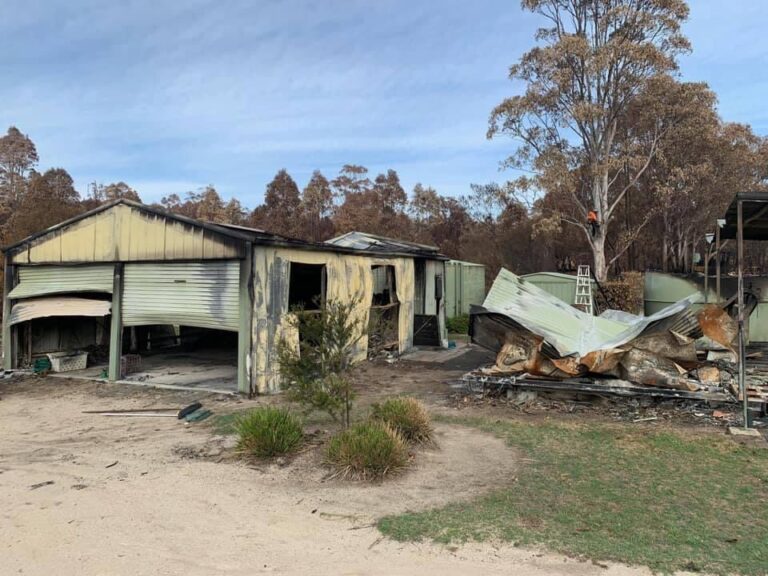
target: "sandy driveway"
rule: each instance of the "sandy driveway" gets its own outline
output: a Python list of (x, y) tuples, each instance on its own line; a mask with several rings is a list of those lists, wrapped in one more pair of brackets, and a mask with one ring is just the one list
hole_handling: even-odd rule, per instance
[[(604, 569), (592, 564), (507, 546), (475, 545), (448, 547), (430, 544), (402, 544), (383, 539), (371, 522), (384, 514), (427, 507), (475, 496), (500, 482), (512, 482), (518, 466), (516, 455), (497, 439), (474, 430), (443, 426), (438, 429), (441, 449), (420, 453), (417, 467), (402, 478), (375, 487), (324, 480), (316, 451), (309, 451), (287, 466), (251, 465), (231, 458), (230, 439), (214, 435), (208, 424), (187, 425), (167, 418), (114, 418), (85, 414), (81, 410), (176, 406), (202, 397), (197, 394), (52, 379), (19, 383), (0, 383), (0, 574), (56, 575), (275, 574), (452, 574), (461, 575), (648, 574), (644, 571), (617, 566)], [(219, 413), (237, 408), (234, 400), (203, 397), (204, 403)]]

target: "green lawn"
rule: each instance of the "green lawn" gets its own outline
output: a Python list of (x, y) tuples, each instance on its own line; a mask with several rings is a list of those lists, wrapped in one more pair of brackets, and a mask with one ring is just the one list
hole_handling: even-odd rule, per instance
[(552, 550), (602, 560), (612, 560), (647, 566), (661, 573), (681, 569), (714, 573), (768, 574), (768, 449), (740, 446), (728, 438), (708, 436), (692, 439), (670, 432), (655, 432), (627, 426), (592, 424), (575, 427), (552, 424), (530, 424), (482, 419), (447, 419), (451, 423), (475, 427), (499, 435), (527, 457), (513, 483), (475, 501), (419, 513), (408, 513), (381, 519), (378, 526), (385, 535), (400, 541), (431, 539), (442, 543), (496, 539), (522, 544), (542, 544)]

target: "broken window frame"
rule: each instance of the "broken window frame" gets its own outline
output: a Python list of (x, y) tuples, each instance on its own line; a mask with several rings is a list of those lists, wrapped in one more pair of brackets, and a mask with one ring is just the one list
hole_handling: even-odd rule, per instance
[[(373, 288), (369, 310), (368, 339), (369, 357), (373, 357), (386, 350), (398, 350), (400, 337), (399, 317), (400, 303), (397, 294), (397, 282), (395, 266), (384, 264), (371, 266), (371, 273)], [(385, 269), (385, 286), (381, 292), (376, 292), (376, 274), (379, 269)]]
[[(315, 264), (289, 261), (287, 306), (290, 312), (300, 311), (302, 313), (317, 313), (325, 307), (327, 296), (327, 268), (326, 264)], [(294, 272), (298, 267), (310, 269), (320, 268), (320, 291), (311, 299), (316, 300), (319, 296), (319, 301), (315, 302), (308, 302), (301, 300), (297, 302), (298, 298), (292, 298), (292, 289), (294, 286)]]

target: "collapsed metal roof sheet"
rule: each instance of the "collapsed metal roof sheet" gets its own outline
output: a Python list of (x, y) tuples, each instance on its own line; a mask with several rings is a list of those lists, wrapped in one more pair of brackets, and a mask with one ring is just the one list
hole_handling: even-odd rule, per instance
[(12, 307), (10, 317), (10, 324), (16, 324), (37, 318), (50, 317), (75, 316), (101, 317), (109, 315), (111, 311), (111, 302), (107, 300), (100, 300), (71, 297), (49, 297), (24, 300), (19, 302)]
[(651, 316), (634, 318), (626, 315), (591, 316), (551, 295), (537, 286), (517, 276), (506, 269), (501, 269), (483, 304), (486, 312), (504, 315), (545, 340), (562, 357), (575, 355), (582, 356), (592, 352), (620, 347), (646, 332), (654, 329), (678, 331), (683, 334), (694, 335), (699, 330), (697, 321), (690, 308), (691, 304), (698, 300), (698, 294), (684, 299)]

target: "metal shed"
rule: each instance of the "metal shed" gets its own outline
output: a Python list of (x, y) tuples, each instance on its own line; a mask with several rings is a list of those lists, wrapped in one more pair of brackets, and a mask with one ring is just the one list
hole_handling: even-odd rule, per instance
[(469, 315), (470, 305), (481, 305), (485, 297), (485, 265), (457, 260), (451, 260), (446, 263), (446, 318), (452, 318), (463, 315)]
[[(126, 200), (119, 200), (52, 227), (5, 249), (5, 277), (3, 309), (3, 348), (5, 369), (18, 368), (23, 358), (30, 362), (35, 352), (34, 328), (45, 331), (47, 346), (60, 341), (64, 331), (108, 346), (108, 376), (113, 382), (122, 378), (121, 362), (128, 341), (140, 340), (147, 351), (155, 341), (152, 330), (170, 334), (169, 338), (181, 340), (185, 329), (232, 336), (213, 340), (232, 342), (233, 389), (245, 393), (264, 393), (279, 390), (279, 369), (274, 348), (281, 339), (299, 339), (290, 329), (294, 306), (318, 298), (355, 302), (355, 313), (367, 320), (378, 296), (376, 278), (384, 269), (395, 329), (395, 348), (402, 353), (413, 345), (417, 311), (433, 305), (436, 316), (442, 308), (442, 278), (420, 293), (416, 286), (416, 272), (422, 259), (433, 270), (441, 270), (446, 258), (435, 251), (422, 254), (394, 242), (371, 251), (347, 246), (305, 242), (254, 229), (202, 222)], [(359, 340), (355, 355), (360, 360), (367, 355), (368, 339)]]
[[(644, 303), (645, 315), (650, 315), (682, 299), (695, 294), (699, 294), (699, 302), (692, 305), (693, 310), (700, 309), (704, 304), (704, 277), (697, 275), (693, 276), (689, 275), (685, 276), (658, 272), (647, 272), (645, 276), (644, 293)], [(745, 335), (747, 343), (757, 343), (768, 342), (768, 277), (746, 277), (744, 281), (745, 289), (757, 297), (757, 304), (747, 320), (748, 329)], [(733, 277), (727, 277), (721, 279), (722, 293), (722, 299), (726, 300), (737, 294), (738, 286), (738, 279)], [(714, 282), (710, 278), (707, 301), (711, 303), (718, 301)]]
[[(566, 303), (573, 305), (576, 297), (576, 290), (577, 276), (554, 272), (538, 272), (520, 276), (524, 281), (533, 284)], [(593, 281), (593, 295), (596, 291), (596, 286)]]

